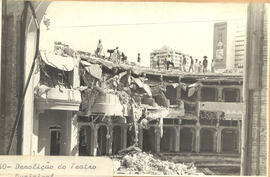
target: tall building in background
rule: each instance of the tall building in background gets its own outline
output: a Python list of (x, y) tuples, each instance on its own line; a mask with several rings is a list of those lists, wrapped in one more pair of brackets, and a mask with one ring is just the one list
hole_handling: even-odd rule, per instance
[(223, 70), (228, 69), (243, 68), (243, 64), (245, 56), (246, 48), (246, 22), (244, 21), (230, 21), (226, 22), (214, 23), (214, 33), (213, 50), (213, 54), (214, 66), (218, 71), (218, 69)]
[[(179, 68), (180, 63), (183, 59), (183, 55), (184, 56), (190, 57), (189, 56), (180, 52), (180, 50), (174, 49), (170, 47), (166, 46), (163, 46), (162, 48), (154, 50), (154, 51), (150, 53), (150, 67), (153, 68), (157, 68), (157, 64), (156, 60), (158, 56), (160, 59), (160, 68), (166, 68), (165, 60), (168, 55), (170, 55), (172, 59), (173, 64), (174, 62), (174, 67), (172, 68)], [(157, 57), (154, 57), (155, 56)]]
[(235, 68), (243, 68), (244, 61), (246, 56), (246, 23), (244, 22), (240, 23), (239, 22), (236, 26), (235, 44), (235, 62), (234, 64)]

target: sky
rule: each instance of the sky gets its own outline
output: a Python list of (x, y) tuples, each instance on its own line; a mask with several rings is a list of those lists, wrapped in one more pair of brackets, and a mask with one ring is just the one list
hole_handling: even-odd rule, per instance
[(45, 16), (50, 19), (50, 30), (45, 29), (44, 23), (41, 27), (41, 48), (49, 50), (52, 50), (54, 41), (60, 41), (70, 45), (72, 49), (85, 51), (93, 53), (96, 48), (98, 40), (102, 39), (103, 51), (117, 47), (127, 55), (129, 61), (136, 61), (138, 52), (141, 54), (142, 65), (149, 66), (150, 62), (150, 53), (155, 49), (161, 48), (165, 45), (175, 48), (200, 60), (206, 54), (211, 60), (213, 53), (213, 37), (214, 23), (228, 21), (237, 21), (246, 20), (247, 5), (242, 3), (241, 4), (219, 3), (194, 3), (160, 2), (67, 2), (60, 1), (58, 2), (52, 2), (48, 8)]

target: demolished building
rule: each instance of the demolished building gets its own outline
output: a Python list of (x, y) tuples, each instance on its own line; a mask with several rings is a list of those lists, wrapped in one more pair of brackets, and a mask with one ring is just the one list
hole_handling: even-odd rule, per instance
[[(6, 154), (13, 155), (33, 155), (37, 154), (44, 155), (55, 154), (66, 155), (79, 155), (79, 148), (78, 123), (77, 119), (81, 103), (81, 91), (73, 89), (81, 86), (80, 85), (78, 77), (79, 76), (77, 67), (69, 71), (60, 70), (59, 79), (63, 74), (68, 76), (73, 87), (66, 89), (63, 87), (59, 88), (59, 84), (56, 86), (45, 87), (46, 94), (41, 97), (37, 96), (34, 99), (34, 87), (37, 91), (40, 76), (40, 72), (37, 69), (31, 80), (25, 96), (25, 101), (22, 93), (27, 86), (26, 80), (29, 75), (31, 66), (34, 59), (34, 51), (38, 49), (38, 32), (37, 28), (44, 14), (51, 2), (47, 1), (17, 2), (18, 1), (3, 0), (3, 23), (2, 48), (1, 83), (1, 142), (0, 151), (2, 155)], [(247, 38), (246, 43), (247, 49), (245, 55), (242, 59), (246, 64), (244, 68), (245, 74), (243, 92), (241, 89), (241, 95), (240, 102), (244, 97), (244, 115), (238, 127), (242, 129), (241, 142), (241, 175), (267, 175), (267, 149), (268, 119), (267, 114), (268, 68), (269, 50), (267, 34), (268, 30), (268, 14), (269, 9), (267, 4), (248, 4), (247, 30)], [(198, 161), (202, 164), (208, 163), (211, 158), (218, 157), (216, 162), (225, 162), (229, 164), (228, 160), (239, 159), (239, 153), (233, 153), (226, 159), (229, 153), (215, 153), (217, 152), (207, 153), (202, 152), (196, 153), (184, 153), (183, 149), (178, 152), (164, 153), (160, 152), (161, 157), (168, 158), (164, 154), (173, 156), (172, 159)], [(206, 74), (206, 79), (216, 77), (222, 79), (217, 85), (222, 84), (222, 80), (235, 75), (233, 74), (223, 74), (221, 78), (218, 74)], [(165, 78), (173, 73), (152, 71), (144, 68), (136, 68), (136, 70), (143, 69), (152, 73), (161, 75)], [(24, 104), (24, 106), (21, 117), (17, 116), (19, 107)], [(32, 4), (33, 8), (31, 13), (25, 9), (25, 3), (27, 7)], [(176, 76), (183, 75), (187, 76), (193, 74), (185, 73), (175, 73)], [(75, 51), (81, 55), (91, 56), (86, 52)], [(18, 129), (14, 126), (18, 122)], [(238, 51), (236, 55), (244, 52)], [(240, 78), (240, 86), (241, 84), (241, 76), (236, 76)], [(258, 35), (254, 36), (254, 30)], [(194, 158), (206, 154), (200, 158)], [(236, 163), (240, 165), (240, 159)], [(56, 150), (50, 151), (51, 147)], [(181, 124), (180, 129), (185, 126)], [(180, 146), (183, 146), (182, 139)], [(205, 77), (200, 75), (201, 79)], [(10, 138), (14, 139), (13, 143)]]
[(198, 73), (184, 73), (177, 71), (156, 70), (127, 64), (115, 63), (108, 60), (69, 52), (64, 55), (57, 52), (40, 51), (37, 70), (34, 75), (34, 113), (31, 152), (35, 154), (46, 155), (79, 155), (86, 156), (115, 155), (127, 147), (134, 146), (141, 148), (145, 152), (151, 152), (170, 156), (175, 155), (188, 154), (201, 155), (205, 154), (216, 157), (216, 160), (223, 159), (228, 155), (234, 163), (239, 163), (241, 140), (242, 99), (243, 95), (242, 91), (243, 77), (241, 73)]

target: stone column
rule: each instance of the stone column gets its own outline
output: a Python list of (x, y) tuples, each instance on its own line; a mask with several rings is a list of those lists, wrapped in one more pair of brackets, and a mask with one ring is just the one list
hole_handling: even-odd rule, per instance
[(217, 153), (221, 153), (222, 151), (222, 142), (221, 135), (222, 129), (220, 128), (218, 128), (216, 134), (217, 141), (216, 144), (217, 147), (216, 150)]
[(77, 114), (73, 114), (70, 110), (68, 113), (68, 119), (66, 120), (70, 121), (70, 138), (69, 136), (70, 140), (69, 147), (70, 147), (69, 151), (69, 155), (74, 156), (78, 156), (79, 154), (79, 130), (80, 132), (77, 120)]
[(178, 105), (180, 103), (181, 99), (181, 89), (182, 91), (181, 86), (182, 88), (181, 83), (181, 76), (179, 76), (179, 77), (178, 81), (179, 79), (178, 84), (179, 84), (177, 88), (176, 87), (177, 91), (176, 94), (177, 102), (179, 102)]
[(221, 87), (216, 88), (218, 89), (218, 100), (219, 102), (223, 102), (223, 98), (222, 94), (223, 88)]
[(155, 150), (157, 154), (158, 153), (160, 152), (160, 142), (161, 138), (160, 129), (157, 125), (155, 128), (155, 148), (156, 146)]
[(200, 128), (198, 127), (196, 127), (196, 141), (195, 148), (195, 152), (198, 153), (200, 152)]
[(94, 125), (92, 126), (93, 130), (92, 133), (93, 131), (92, 136), (93, 150), (93, 155), (96, 156), (97, 156), (98, 141), (98, 130), (99, 126), (98, 125)]
[(31, 155), (38, 155), (39, 151), (38, 153), (38, 141), (39, 125), (39, 115), (44, 112), (37, 110), (35, 110), (35, 113), (32, 120), (33, 121), (32, 124), (33, 126), (31, 138), (32, 139), (31, 142)]
[(107, 140), (107, 144), (106, 151), (107, 149), (107, 154), (111, 155), (112, 153), (112, 148), (113, 134), (113, 126), (111, 125), (109, 126), (107, 126), (107, 131), (110, 131), (108, 132), (107, 132), (107, 136), (109, 133), (109, 138)]
[(240, 102), (243, 102), (243, 91), (242, 87), (239, 87), (240, 93)]
[(143, 130), (139, 125), (138, 127), (138, 145), (142, 150), (143, 148)]
[[(24, 119), (23, 120), (22, 127), (23, 131), (22, 139), (23, 137), (22, 146), (22, 155), (30, 155), (33, 153), (32, 148), (33, 146), (31, 141), (33, 132), (33, 122), (35, 125), (36, 123), (37, 122), (34, 123), (33, 120), (36, 115), (35, 114), (36, 105), (34, 103), (34, 82), (33, 84), (34, 78), (34, 74), (29, 83), (29, 85), (27, 91), (26, 90), (24, 105), (28, 106), (24, 106), (23, 110), (22, 115)], [(28, 77), (28, 75), (30, 72), (34, 55), (34, 50), (36, 43), (36, 36), (34, 32), (32, 33), (28, 33), (27, 37), (26, 38), (26, 44), (27, 48), (25, 52), (25, 61), (24, 78)], [(26, 83), (26, 79), (25, 79), (25, 83)]]
[(197, 101), (201, 101), (201, 88), (203, 87), (199, 87), (197, 93)]
[(213, 149), (216, 150), (217, 153), (221, 153), (222, 150), (221, 135), (222, 128), (220, 126), (220, 120), (221, 112), (216, 112), (217, 117), (217, 121), (216, 128), (217, 130), (215, 134), (216, 138), (216, 142), (214, 143), (216, 147), (216, 148)]
[(177, 125), (175, 128), (175, 132), (176, 134), (175, 139), (176, 137), (175, 142), (175, 150), (174, 148), (175, 152), (179, 152), (180, 150), (180, 125)]
[(239, 140), (238, 144), (239, 142), (238, 147), (238, 153), (241, 153), (241, 140), (242, 142), (241, 135), (241, 130), (242, 132), (241, 128), (242, 130), (241, 126), (241, 122), (242, 121), (238, 120), (238, 140), (239, 138), (238, 142)]

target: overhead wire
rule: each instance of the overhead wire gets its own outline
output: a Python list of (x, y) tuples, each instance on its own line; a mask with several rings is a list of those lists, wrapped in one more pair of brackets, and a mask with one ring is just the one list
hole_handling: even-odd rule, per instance
[(223, 19), (205, 20), (198, 20), (184, 21), (180, 21), (162, 22), (153, 22), (135, 23), (127, 23), (109, 24), (94, 24), (82, 25), (78, 25), (60, 26), (50, 26), (50, 29), (55, 29), (72, 28), (83, 28), (100, 27), (106, 27), (123, 26), (130, 26), (147, 25), (160, 25), (165, 24), (163, 25), (170, 24), (176, 24), (193, 23), (199, 23), (216, 22), (220, 22), (237, 21), (245, 21), (245, 19), (240, 18), (237, 18), (233, 19)]

